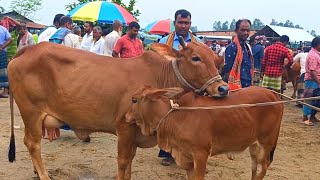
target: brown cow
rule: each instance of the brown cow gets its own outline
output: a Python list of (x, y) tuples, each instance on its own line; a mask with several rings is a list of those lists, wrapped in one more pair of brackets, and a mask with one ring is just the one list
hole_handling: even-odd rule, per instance
[[(139, 57), (121, 60), (109, 57), (101, 56), (81, 50), (74, 49), (59, 45), (45, 42), (22, 49), (8, 65), (8, 72), (11, 91), (20, 111), (25, 127), (25, 133), (24, 142), (30, 153), (33, 164), (41, 180), (50, 179), (42, 163), (41, 152), (42, 127), (49, 128), (56, 128), (67, 122), (81, 140), (93, 132), (108, 132), (118, 136), (118, 179), (131, 179), (131, 165), (137, 147), (151, 146), (145, 143), (150, 139), (142, 136), (138, 126), (125, 122), (125, 115), (131, 105), (131, 96), (138, 88), (146, 84), (161, 88), (176, 86), (183, 87), (187, 91), (194, 89), (200, 93), (204, 91), (213, 96), (224, 96), (228, 94), (228, 85), (222, 81), (215, 66), (214, 61), (216, 57), (208, 47), (200, 43), (192, 43), (184, 44), (182, 39), (183, 49), (179, 51), (174, 50), (165, 44), (153, 44), (151, 47), (153, 51), (148, 51)], [(14, 153), (12, 148), (9, 152), (10, 161), (14, 161)], [(12, 140), (9, 147), (13, 146)]]
[[(145, 87), (138, 90), (132, 97), (132, 107), (126, 115), (127, 122), (131, 123), (135, 122), (141, 129), (143, 135), (152, 137), (156, 134), (159, 147), (172, 154), (179, 166), (186, 169), (188, 179), (200, 180), (204, 179), (206, 166), (208, 157), (220, 154), (239, 152), (243, 151), (249, 146), (252, 163), (252, 180), (262, 180), (266, 173), (267, 168), (271, 164), (276, 146), (284, 108), (282, 103), (270, 106), (264, 106), (220, 109), (200, 110), (175, 110), (167, 114), (171, 109), (169, 98), (182, 91), (181, 88), (156, 89), (156, 88)], [(233, 93), (222, 99), (213, 99), (209, 97), (199, 96), (193, 93), (188, 93), (183, 95), (179, 103), (180, 107), (194, 107), (223, 106), (241, 104), (251, 104), (267, 102), (274, 102), (279, 100), (278, 96), (264, 88), (258, 87), (250, 87)]]
[(296, 62), (295, 62), (290, 66), (284, 66), (282, 76), (281, 92), (282, 94), (285, 89), (287, 83), (291, 82), (293, 87), (293, 93), (291, 97), (295, 99), (297, 96), (296, 97), (297, 87), (297, 82), (300, 76), (300, 68), (301, 70), (300, 62), (298, 61)]

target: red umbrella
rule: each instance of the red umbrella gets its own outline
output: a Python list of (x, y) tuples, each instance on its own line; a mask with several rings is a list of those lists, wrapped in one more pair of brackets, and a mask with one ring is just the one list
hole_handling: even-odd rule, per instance
[(174, 27), (173, 21), (169, 19), (165, 19), (167, 20), (162, 20), (156, 21), (146, 26), (145, 31), (151, 34), (156, 34), (163, 35), (168, 34), (174, 31), (175, 28)]

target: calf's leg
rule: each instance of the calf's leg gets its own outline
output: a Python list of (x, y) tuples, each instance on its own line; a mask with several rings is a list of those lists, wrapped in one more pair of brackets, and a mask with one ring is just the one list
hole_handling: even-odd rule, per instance
[(206, 166), (209, 154), (206, 152), (198, 152), (193, 154), (194, 164), (194, 180), (203, 180), (205, 176)]
[(251, 180), (255, 180), (257, 175), (257, 154), (258, 148), (257, 144), (252, 144), (254, 145), (249, 146), (249, 150), (251, 158), (251, 162), (252, 174)]
[(118, 138), (118, 159), (117, 157), (118, 163), (118, 172), (117, 179), (120, 180), (127, 180), (131, 179), (131, 164), (136, 152), (137, 147), (135, 143), (135, 126), (127, 123), (124, 123), (116, 125), (116, 129)]

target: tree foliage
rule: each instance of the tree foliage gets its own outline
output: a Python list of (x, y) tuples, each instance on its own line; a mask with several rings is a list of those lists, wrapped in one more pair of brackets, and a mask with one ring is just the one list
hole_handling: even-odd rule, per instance
[(263, 28), (265, 26), (263, 22), (259, 19), (258, 20), (257, 18), (253, 20), (251, 28), (255, 30), (259, 30)]
[(271, 23), (269, 24), (271, 25), (277, 26), (288, 27), (302, 29), (303, 29), (300, 25), (296, 24), (296, 25), (292, 22), (289, 20), (284, 21), (286, 22), (279, 22), (274, 19), (273, 18)]
[[(137, 19), (139, 19), (136, 17), (140, 16), (141, 13), (140, 12), (138, 9), (135, 9), (136, 0), (130, 0), (128, 4), (129, 5), (124, 4), (122, 0), (112, 0), (111, 2), (115, 3), (121, 6), (127, 10), (129, 12)], [(65, 9), (68, 11), (70, 11), (76, 7), (80, 5), (89, 2), (98, 1), (100, 0), (78, 0), (78, 2), (69, 3), (69, 4), (65, 6)]]
[(229, 30), (230, 29), (231, 30), (235, 30), (236, 26), (236, 20), (234, 18), (231, 23), (230, 24)]
[(215, 21), (213, 24), (213, 30), (218, 31), (220, 31), (222, 28), (221, 21)]
[(34, 16), (36, 11), (41, 9), (42, 7), (43, 0), (13, 0), (10, 5), (10, 10), (13, 10), (17, 12), (23, 16), (28, 17), (26, 18), (32, 19)]
[(230, 22), (226, 21), (222, 24), (221, 30), (229, 30), (229, 23)]
[(310, 34), (315, 37), (317, 36), (316, 32), (314, 31), (316, 30), (311, 30)]
[[(5, 10), (1, 5), (0, 8), (0, 13), (3, 13)], [(1, 0), (0, 1), (1, 3)]]

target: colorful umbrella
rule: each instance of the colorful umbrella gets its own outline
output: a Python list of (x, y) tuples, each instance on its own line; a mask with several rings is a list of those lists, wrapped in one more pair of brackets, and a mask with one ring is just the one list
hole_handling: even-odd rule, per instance
[(174, 27), (173, 21), (169, 19), (165, 19), (167, 20), (162, 20), (156, 21), (146, 26), (145, 31), (151, 34), (156, 34), (163, 35), (168, 34), (174, 31), (175, 28)]
[(126, 9), (114, 3), (105, 1), (95, 1), (91, 2), (88, 2), (80, 5), (75, 8), (68, 13), (67, 16), (70, 16), (73, 20), (88, 21), (94, 22), (95, 21), (102, 23), (112, 24), (114, 20), (120, 20), (124, 25), (128, 24), (133, 21), (137, 21)]

